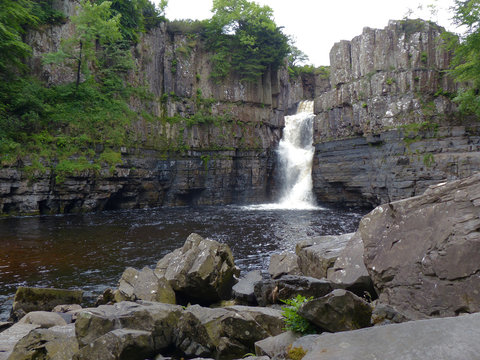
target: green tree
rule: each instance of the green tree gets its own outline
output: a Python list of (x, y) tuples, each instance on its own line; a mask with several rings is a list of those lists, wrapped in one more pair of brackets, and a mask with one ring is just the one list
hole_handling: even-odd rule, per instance
[(22, 41), (22, 34), (24, 34), (24, 24), (36, 24), (38, 20), (32, 13), (33, 3), (28, 0), (2, 0), (0, 3), (0, 74), (5, 75), (6, 70), (11, 66), (19, 67), (23, 67), (23, 60), (31, 54), (31, 47)]
[(100, 4), (93, 3), (88, 0), (82, 0), (80, 3), (80, 10), (77, 16), (72, 16), (71, 20), (75, 25), (75, 32), (71, 37), (62, 41), (59, 51), (48, 54), (45, 58), (45, 62), (50, 63), (69, 63), (74, 65), (76, 76), (76, 89), (79, 86), (82, 73), (87, 79), (90, 75), (90, 68), (94, 69), (98, 66), (97, 49), (97, 44), (101, 47), (109, 44), (114, 43), (122, 38), (119, 28), (120, 14), (112, 17), (110, 9), (111, 2), (107, 1)]
[(214, 14), (209, 22), (206, 32), (207, 42), (214, 54), (212, 58), (214, 69), (213, 77), (219, 79), (226, 76), (233, 70), (241, 76), (242, 80), (255, 81), (269, 68), (276, 70), (282, 64), (289, 51), (288, 39), (276, 25), (273, 19), (273, 10), (267, 6), (261, 6), (256, 3), (245, 0), (213, 0), (213, 10)]
[(459, 103), (460, 109), (463, 111), (470, 112), (480, 116), (480, 0), (456, 0), (454, 8), (454, 20), (458, 26), (466, 26), (467, 30), (464, 36), (460, 38), (453, 36), (449, 36), (450, 47), (455, 49), (451, 72), (458, 82), (465, 82), (469, 85), (465, 89), (460, 91), (458, 95), (454, 100)]

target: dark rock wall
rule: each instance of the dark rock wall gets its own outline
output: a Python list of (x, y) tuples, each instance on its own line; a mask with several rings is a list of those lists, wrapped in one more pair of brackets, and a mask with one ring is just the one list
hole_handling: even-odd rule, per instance
[(330, 83), (332, 89), (317, 95), (315, 99), (315, 119), (314, 140), (316, 148), (313, 173), (313, 181), (316, 195), (320, 201), (350, 203), (360, 205), (375, 205), (420, 194), (431, 184), (465, 177), (480, 169), (480, 161), (478, 129), (474, 119), (461, 119), (450, 97), (457, 91), (458, 84), (446, 75), (452, 55), (442, 45), (441, 34), (443, 29), (431, 23), (418, 20), (393, 21), (383, 30), (365, 28), (362, 34), (351, 41), (342, 41), (335, 44), (330, 53), (331, 65)]

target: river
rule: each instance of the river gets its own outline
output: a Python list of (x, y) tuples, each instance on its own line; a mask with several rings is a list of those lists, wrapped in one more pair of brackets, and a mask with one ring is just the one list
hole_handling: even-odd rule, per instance
[(233, 206), (184, 208), (163, 208), (143, 210), (116, 211), (78, 215), (66, 215), (4, 218), (0, 219), (0, 320), (6, 319), (10, 310), (14, 294), (18, 286), (31, 286), (82, 289), (89, 298), (100, 295), (106, 287), (115, 287), (124, 269), (129, 266), (139, 268), (146, 266), (154, 267), (157, 261), (170, 251), (182, 246), (188, 235), (193, 232), (227, 244), (231, 247), (237, 266), (244, 272), (255, 269), (267, 270), (271, 253), (293, 250), (298, 241), (321, 235), (338, 234), (355, 231), (364, 212), (347, 209), (286, 210), (276, 209), (264, 210), (250, 207)]

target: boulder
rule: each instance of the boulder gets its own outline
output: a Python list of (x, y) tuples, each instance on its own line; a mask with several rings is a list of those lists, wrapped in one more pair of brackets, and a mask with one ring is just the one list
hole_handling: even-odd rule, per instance
[(31, 324), (21, 324), (17, 323), (0, 333), (0, 360), (7, 360), (17, 342), (27, 335), (33, 330), (39, 328), (39, 325)]
[(275, 303), (277, 299), (272, 297), (276, 294), (276, 284), (274, 280), (270, 279), (265, 279), (254, 284), (254, 294), (257, 302), (259, 306), (265, 306)]
[(373, 308), (371, 320), (372, 325), (384, 325), (394, 323), (399, 323), (409, 321), (409, 319), (394, 308), (388, 305), (382, 304), (376, 301), (372, 304)]
[(480, 173), (466, 179), (442, 184), (430, 187), (423, 195), (383, 205), (378, 207), (362, 219), (359, 229), (365, 248), (364, 260), (379, 295), (380, 302), (394, 307), (411, 319), (425, 318), (431, 316), (449, 316), (480, 311), (480, 250)]
[(280, 254), (273, 254), (270, 259), (270, 262), (268, 271), (271, 276), (275, 279), (280, 277), (284, 275), (302, 275), (298, 264), (298, 260), (299, 260), (297, 255), (292, 253), (282, 253)]
[(300, 242), (296, 246), (296, 253), (298, 257), (298, 263), (300, 270), (303, 275), (318, 278), (326, 278), (328, 269), (333, 266), (337, 258), (345, 247), (353, 234), (342, 234), (344, 235), (324, 236)]
[(257, 303), (254, 292), (254, 287), (256, 283), (262, 281), (262, 275), (260, 270), (256, 270), (248, 273), (244, 277), (240, 279), (238, 283), (234, 285), (232, 289), (234, 298), (242, 302), (253, 305), (256, 305)]
[(372, 311), (371, 305), (361, 298), (348, 291), (340, 289), (336, 289), (326, 296), (309, 301), (305, 303), (299, 308), (298, 313), (305, 318), (317, 326), (329, 332), (335, 332), (351, 330), (362, 328), (370, 326), (370, 322)]
[(82, 302), (83, 292), (79, 290), (70, 290), (47, 288), (19, 287), (16, 292), (12, 309), (11, 315), (14, 320), (18, 320), (26, 314), (32, 311), (51, 311), (55, 306), (63, 304), (79, 304)]
[(373, 283), (363, 261), (364, 248), (362, 239), (360, 233), (357, 232), (352, 236), (343, 250), (341, 250), (333, 266), (327, 270), (327, 279), (360, 296), (364, 296), (365, 292), (369, 293), (372, 298), (376, 298), (376, 294), (373, 287)]
[(307, 349), (307, 354), (302, 360), (338, 360), (353, 359), (364, 360), (371, 359), (394, 360), (402, 359), (407, 360), (450, 360), (454, 359), (471, 360), (477, 360), (480, 352), (480, 313), (448, 318), (441, 318), (407, 322), (332, 334), (324, 334), (317, 336), (311, 349)]
[(167, 348), (173, 343), (174, 335), (177, 322), (182, 312), (182, 307), (175, 305), (142, 301), (141, 303), (123, 302), (112, 305), (102, 305), (94, 309), (87, 309), (78, 313), (75, 325), (76, 333), (80, 348), (92, 344), (100, 337), (116, 329), (126, 329), (147, 331), (152, 333), (152, 337), (157, 351)]
[(273, 357), (276, 355), (284, 355), (293, 342), (295, 342), (300, 336), (299, 334), (289, 331), (275, 336), (266, 338), (255, 343), (255, 351), (256, 355), (260, 356), (264, 356)]
[(35, 311), (27, 314), (17, 323), (26, 324), (30, 324), (37, 325), (41, 328), (50, 328), (54, 326), (63, 326), (68, 324), (59, 314), (53, 312), (39, 311)]
[(181, 299), (180, 303), (185, 303), (189, 302), (196, 303), (207, 304), (215, 302), (219, 300), (230, 298), (232, 287), (235, 281), (234, 276), (239, 274), (238, 270), (235, 266), (232, 253), (228, 245), (219, 243), (215, 241), (203, 238), (197, 234), (191, 234), (187, 239), (183, 247), (178, 249), (167, 255), (158, 262), (155, 271), (155, 275), (159, 278), (165, 278), (170, 284), (177, 294), (177, 300)]
[(321, 297), (331, 292), (334, 288), (333, 284), (325, 279), (318, 279), (310, 277), (288, 275), (280, 278), (275, 281), (276, 287), (272, 296), (277, 301), (290, 299), (300, 295), (307, 297), (315, 297), (313, 298)]
[(129, 267), (124, 272), (119, 282), (119, 288), (114, 294), (114, 298), (116, 302), (127, 301), (134, 301), (139, 300), (152, 301), (172, 304), (176, 304), (175, 293), (169, 283), (165, 278), (158, 278), (152, 269), (146, 267), (139, 271), (133, 268)]
[(73, 360), (117, 360), (121, 359), (136, 360), (142, 360), (147, 359), (155, 355), (155, 345), (153, 339), (152, 333), (148, 331), (127, 329), (117, 329), (109, 332), (93, 341), (90, 345), (84, 347), (74, 356)]
[(15, 346), (8, 360), (46, 359), (51, 360), (71, 360), (73, 356), (78, 350), (78, 344), (75, 335), (75, 329), (73, 324), (61, 326), (55, 326), (48, 329), (37, 329), (32, 331), (26, 336), (21, 339)]
[(209, 356), (224, 359), (236, 359), (254, 350), (254, 342), (282, 332), (283, 323), (280, 311), (270, 309), (260, 310), (248, 307), (218, 308), (204, 308), (194, 305), (187, 308), (179, 321), (176, 339), (176, 347), (188, 356)]

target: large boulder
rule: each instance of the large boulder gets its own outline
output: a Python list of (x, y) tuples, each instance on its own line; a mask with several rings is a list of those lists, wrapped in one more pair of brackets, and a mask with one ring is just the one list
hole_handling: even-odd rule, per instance
[(371, 306), (363, 299), (350, 292), (345, 290), (338, 289), (325, 296), (320, 298), (314, 299), (305, 303), (299, 308), (298, 313), (305, 318), (317, 326), (329, 332), (335, 332), (353, 330), (370, 326), (372, 310)]
[(363, 261), (364, 247), (360, 233), (357, 232), (352, 236), (343, 250), (341, 250), (333, 266), (327, 270), (327, 279), (356, 294), (362, 297), (367, 292), (373, 298), (377, 296), (373, 287), (373, 283)]
[[(401, 323), (331, 334), (322, 334), (313, 339), (314, 345), (304, 347), (308, 354), (302, 360), (342, 360), (349, 359), (364, 360), (371, 359), (394, 360), (402, 359), (407, 360), (450, 360), (454, 359), (469, 360), (478, 360), (480, 351), (480, 314), (470, 314), (453, 318), (431, 319)], [(291, 346), (302, 346), (299, 341)]]
[(79, 290), (71, 290), (47, 288), (19, 287), (16, 292), (12, 309), (11, 315), (14, 320), (18, 320), (26, 314), (33, 311), (51, 311), (55, 306), (65, 304), (79, 304), (82, 302), (83, 292)]
[(284, 275), (302, 275), (298, 263), (299, 258), (296, 254), (292, 253), (281, 253), (279, 254), (272, 254), (269, 265), (268, 271), (271, 276), (275, 279), (280, 277)]
[(280, 300), (285, 300), (293, 298), (299, 295), (306, 297), (315, 297), (313, 298), (321, 297), (331, 292), (334, 288), (333, 284), (329, 281), (325, 279), (318, 279), (310, 277), (288, 275), (274, 281), (276, 286), (272, 295), (272, 298), (278, 302)]
[(109, 332), (97, 339), (88, 346), (83, 347), (73, 358), (73, 360), (119, 360), (123, 359), (127, 360), (142, 360), (150, 358), (155, 354), (155, 346), (152, 333), (149, 331), (126, 329), (117, 329)]
[(248, 273), (244, 277), (240, 279), (238, 283), (234, 285), (232, 289), (234, 298), (239, 301), (243, 303), (251, 304), (252, 305), (256, 305), (257, 303), (255, 296), (254, 291), (255, 284), (262, 281), (262, 275), (260, 270), (256, 270)]
[(189, 356), (208, 356), (227, 360), (239, 358), (245, 354), (254, 351), (254, 342), (282, 332), (283, 323), (281, 312), (277, 310), (245, 307), (221, 308), (204, 308), (194, 305), (187, 308), (179, 321), (176, 339), (176, 347)]
[[(75, 325), (76, 334), (80, 348), (87, 346), (94, 346), (95, 341), (104, 335), (114, 330), (121, 329), (140, 330), (150, 332), (155, 346), (155, 351), (159, 351), (167, 348), (174, 343), (175, 328), (183, 310), (181, 306), (161, 303), (147, 302), (134, 303), (132, 302), (123, 302), (112, 305), (102, 305), (97, 308), (84, 310), (78, 313)], [(119, 338), (118, 334), (116, 333), (108, 338), (115, 342), (114, 338)], [(133, 338), (138, 338), (134, 333)]]
[(433, 316), (449, 316), (480, 311), (480, 200), (480, 173), (466, 179), (442, 184), (430, 187), (423, 195), (383, 205), (378, 207), (362, 219), (359, 230), (365, 246), (364, 261), (379, 294), (380, 302), (394, 307), (409, 318), (415, 319)]
[(164, 278), (158, 278), (152, 269), (146, 267), (140, 271), (130, 267), (124, 271), (119, 282), (119, 288), (114, 294), (114, 298), (116, 302), (127, 301), (134, 301), (139, 300), (152, 301), (172, 304), (176, 303), (175, 293), (168, 281)]
[(231, 295), (231, 290), (235, 280), (234, 276), (239, 275), (239, 271), (235, 266), (232, 253), (228, 245), (219, 243), (215, 241), (203, 238), (197, 234), (191, 234), (187, 239), (183, 247), (178, 249), (167, 255), (158, 262), (155, 271), (155, 275), (159, 278), (165, 278), (170, 284), (177, 294), (177, 301), (184, 303), (190, 302), (204, 304), (212, 303), (222, 299), (228, 299)]
[(342, 234), (344, 235), (324, 236), (299, 242), (296, 246), (296, 253), (298, 256), (298, 263), (300, 270), (303, 275), (318, 278), (327, 278), (327, 270), (333, 266), (337, 258), (345, 247), (353, 234)]
[(48, 329), (37, 329), (32, 331), (18, 342), (15, 346), (8, 360), (32, 360), (37, 359), (60, 360), (71, 360), (73, 356), (78, 350), (78, 344), (75, 335), (75, 328), (73, 324), (61, 326), (55, 326)]

